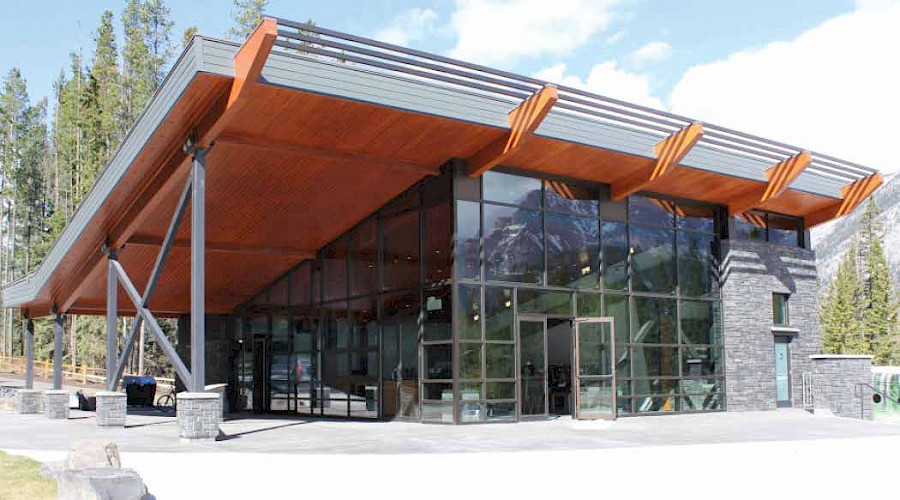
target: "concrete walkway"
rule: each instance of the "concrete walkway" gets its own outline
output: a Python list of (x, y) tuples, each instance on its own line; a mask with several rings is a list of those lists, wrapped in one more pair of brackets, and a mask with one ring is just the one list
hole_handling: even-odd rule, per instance
[(390, 422), (355, 422), (276, 418), (251, 418), (226, 421), (222, 427), (227, 439), (215, 443), (181, 444), (172, 417), (129, 416), (129, 428), (117, 430), (98, 429), (91, 413), (74, 412), (68, 422), (50, 421), (40, 415), (0, 414), (0, 449), (44, 460), (61, 459), (74, 440), (104, 437), (118, 442), (125, 466), (136, 468), (157, 498), (300, 498), (316, 494), (336, 498), (508, 498), (559, 498), (570, 493), (593, 498), (856, 498), (889, 496), (900, 442), (900, 426), (831, 417), (812, 416), (800, 411), (623, 418), (615, 422), (576, 422), (571, 420), (472, 426), (451, 426)]

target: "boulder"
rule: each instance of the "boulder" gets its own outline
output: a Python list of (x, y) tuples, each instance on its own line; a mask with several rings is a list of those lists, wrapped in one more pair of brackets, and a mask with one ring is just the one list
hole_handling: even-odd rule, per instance
[(105, 440), (84, 440), (74, 443), (70, 451), (64, 468), (68, 470), (109, 467), (117, 468), (121, 468), (121, 461), (117, 445), (113, 441)]
[(83, 500), (88, 499), (105, 500), (109, 499), (122, 500), (145, 500), (153, 497), (148, 494), (146, 487), (137, 472), (131, 469), (124, 468), (102, 467), (62, 471), (57, 478), (58, 484), (58, 500)]

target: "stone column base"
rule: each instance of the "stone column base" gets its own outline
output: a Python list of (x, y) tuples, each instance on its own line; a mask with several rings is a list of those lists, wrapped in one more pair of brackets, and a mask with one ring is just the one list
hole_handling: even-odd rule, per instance
[(41, 413), (41, 399), (42, 391), (31, 389), (22, 389), (17, 392), (17, 412), (20, 414), (36, 414)]
[(124, 427), (126, 420), (126, 404), (127, 398), (126, 393), (105, 391), (101, 391), (96, 394), (96, 420), (98, 425), (102, 427)]
[(68, 419), (69, 413), (69, 404), (70, 396), (68, 391), (62, 390), (48, 390), (43, 393), (44, 411), (45, 416), (50, 419)]
[(182, 392), (177, 395), (176, 413), (180, 436), (183, 441), (213, 440), (218, 436), (220, 423), (222, 418), (222, 402), (219, 394), (206, 392)]

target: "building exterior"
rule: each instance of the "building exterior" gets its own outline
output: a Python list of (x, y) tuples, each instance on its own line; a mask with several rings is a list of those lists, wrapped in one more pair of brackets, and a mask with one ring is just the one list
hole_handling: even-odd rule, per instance
[[(851, 211), (882, 183), (876, 170), (720, 127), (511, 74), (290, 21), (266, 19), (244, 45), (195, 36), (39, 271), (3, 290), (4, 305), (21, 309), (25, 317), (71, 313), (137, 316), (156, 336), (156, 317), (179, 317), (178, 348), (163, 342), (184, 387), (198, 393), (206, 384), (226, 383), (229, 410), (448, 423), (507, 422), (570, 414), (579, 418), (732, 410), (764, 410), (803, 405), (804, 381), (819, 350), (814, 252), (809, 248), (808, 228)], [(111, 335), (108, 388), (116, 388), (120, 354)], [(132, 347), (136, 325), (123, 348)]]

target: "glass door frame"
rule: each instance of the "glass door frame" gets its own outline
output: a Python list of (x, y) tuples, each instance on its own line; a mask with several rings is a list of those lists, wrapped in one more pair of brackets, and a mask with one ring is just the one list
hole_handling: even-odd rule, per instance
[[(422, 370), (422, 355), (421, 328), (417, 325), (410, 333), (416, 337), (415, 352), (416, 373), (420, 376), (415, 379), (418, 410), (417, 417), (403, 416), (403, 401), (401, 393), (403, 387), (404, 325), (409, 326), (411, 322), (400, 319), (379, 321), (378, 376), (379, 386), (378, 409), (378, 418), (384, 420), (397, 420), (411, 422), (421, 422), (422, 388), (421, 376)], [(396, 328), (396, 338), (393, 343), (397, 359), (397, 365), (391, 368), (384, 365), (384, 355), (387, 344), (385, 340), (385, 328)], [(385, 391), (385, 384), (390, 382), (396, 385), (395, 398), (396, 413), (391, 417), (385, 416), (384, 410), (388, 391)], [(396, 379), (386, 379), (385, 374), (391, 371), (397, 371)]]
[[(775, 392), (776, 408), (791, 408), (793, 405), (793, 395), (791, 375), (791, 347), (792, 337), (788, 335), (774, 335), (774, 364)], [(787, 393), (787, 400), (778, 400), (778, 361), (777, 359), (779, 344), (784, 345), (785, 355), (785, 375), (787, 379), (786, 385)]]
[[(573, 380), (573, 396), (574, 400), (572, 418), (578, 420), (594, 420), (601, 419), (614, 421), (617, 417), (617, 386), (615, 362), (615, 319), (611, 317), (576, 317), (573, 322), (573, 342), (574, 364), (572, 372)], [(609, 336), (610, 348), (608, 353), (610, 369), (610, 375), (592, 375), (586, 376), (580, 375), (580, 324), (604, 323), (609, 325)], [(598, 413), (585, 416), (581, 411), (580, 397), (581, 391), (581, 383), (583, 378), (588, 378), (592, 380), (609, 380), (611, 384), (611, 411), (608, 415)]]

